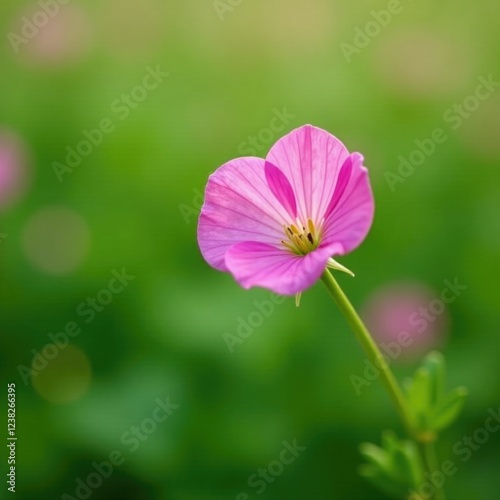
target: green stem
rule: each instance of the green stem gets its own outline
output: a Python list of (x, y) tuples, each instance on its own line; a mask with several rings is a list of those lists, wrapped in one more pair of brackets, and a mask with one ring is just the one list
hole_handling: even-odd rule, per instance
[[(432, 474), (439, 469), (435, 448), (433, 439), (422, 443), (421, 442), (421, 447), (423, 456), (425, 457), (426, 467), (430, 474)], [(443, 487), (435, 485), (436, 490), (435, 495), (435, 500), (445, 500), (445, 496)]]
[[(432, 440), (423, 442), (416, 428), (413, 416), (409, 408), (405, 397), (401, 389), (381, 352), (354, 308), (330, 272), (326, 269), (322, 276), (322, 280), (336, 303), (344, 315), (347, 321), (365, 352), (370, 362), (380, 370), (380, 377), (396, 407), (410, 438), (414, 440), (420, 447), (423, 456), (430, 472), (437, 470), (437, 461), (434, 448), (434, 444)], [(444, 492), (441, 488), (436, 491), (436, 500), (444, 500)]]
[(394, 403), (402, 419), (408, 433), (411, 437), (415, 437), (413, 422), (412, 416), (402, 392), (393, 374), (378, 347), (352, 305), (330, 272), (327, 269), (322, 276), (322, 280), (345, 317), (355, 335), (365, 352), (370, 362), (379, 369), (382, 380)]

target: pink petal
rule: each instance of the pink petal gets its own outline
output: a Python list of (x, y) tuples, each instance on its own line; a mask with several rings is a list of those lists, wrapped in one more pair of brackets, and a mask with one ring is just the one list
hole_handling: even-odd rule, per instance
[(223, 256), (229, 247), (243, 241), (255, 241), (276, 244), (284, 237), (283, 226), (290, 222), (288, 213), (271, 191), (267, 183), (263, 158), (245, 157), (233, 160), (220, 167), (209, 179), (205, 193), (205, 198), (198, 224), (198, 243), (205, 260), (216, 269), (227, 271)]
[(289, 181), (283, 173), (274, 165), (267, 161), (265, 163), (265, 173), (267, 182), (272, 192), (276, 198), (285, 209), (291, 217), (291, 221), (295, 221), (297, 217), (297, 211), (295, 195)]
[(336, 255), (342, 255), (349, 252), (358, 246), (364, 239), (368, 233), (373, 221), (374, 211), (374, 201), (367, 170), (363, 165), (363, 157), (357, 153), (353, 153), (349, 159), (344, 164), (340, 173), (337, 187), (328, 206), (324, 228), (324, 243), (339, 243), (343, 249)]
[(276, 142), (272, 147), (266, 159), (281, 170), (289, 181), (294, 191), (297, 202), (298, 215), (304, 222), (309, 217), (316, 221), (320, 221), (323, 217), (332, 198), (340, 169), (349, 154), (344, 145), (334, 136), (322, 129), (309, 125), (305, 125), (291, 132)]
[(354, 153), (346, 159), (340, 169), (333, 195), (328, 205), (327, 209), (325, 213), (325, 220), (331, 214), (336, 206), (343, 195), (347, 187), (352, 174), (353, 166), (353, 161), (360, 161), (362, 164), (363, 158), (358, 159), (359, 153)]
[(242, 287), (247, 289), (256, 286), (269, 289), (276, 293), (284, 295), (293, 295), (310, 287), (318, 280), (325, 269), (328, 258), (336, 252), (340, 250), (336, 244), (319, 247), (314, 251), (304, 256), (299, 256), (265, 243), (250, 241), (235, 244), (227, 251), (225, 260), (227, 267)]

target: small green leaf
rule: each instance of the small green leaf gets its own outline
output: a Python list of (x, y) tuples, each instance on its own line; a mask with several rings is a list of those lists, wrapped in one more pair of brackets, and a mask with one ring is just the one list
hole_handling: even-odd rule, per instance
[(381, 438), (382, 447), (390, 454), (394, 453), (393, 452), (396, 448), (398, 444), (398, 439), (396, 435), (393, 431), (389, 430), (385, 430), (382, 434), (382, 440)]
[(376, 468), (374, 465), (364, 464), (359, 467), (358, 471), (360, 475), (372, 483), (376, 487), (387, 495), (394, 498), (400, 498), (404, 497), (408, 490), (407, 486), (394, 481), (387, 473)]
[(413, 382), (413, 381), (412, 377), (405, 377), (402, 382), (402, 385), (404, 390), (407, 395), (409, 391)]
[(414, 488), (418, 488), (422, 483), (424, 479), (423, 468), (420, 455), (417, 447), (414, 442), (410, 441), (403, 441), (402, 444), (402, 448), (407, 458), (407, 461), (410, 467), (409, 470), (409, 482)]
[(376, 467), (382, 470), (387, 471), (389, 470), (389, 462), (387, 454), (383, 449), (371, 443), (362, 443), (359, 447), (360, 453), (365, 459)]
[(421, 484), (423, 477), (423, 472), (417, 448), (413, 442), (405, 440), (399, 440), (393, 431), (384, 431), (382, 438), (382, 447), (369, 443), (363, 443), (360, 447), (361, 453), (369, 463), (362, 465), (359, 470), (360, 474), (388, 495), (400, 498), (407, 498), (409, 489), (417, 487)]
[(431, 426), (433, 430), (438, 431), (448, 427), (458, 416), (464, 405), (468, 392), (465, 387), (458, 387), (447, 395), (433, 412), (431, 419)]
[(446, 375), (445, 362), (444, 358), (441, 353), (435, 351), (428, 354), (424, 361), (424, 365), (428, 371), (430, 376), (429, 396), (430, 404), (433, 406), (437, 404), (444, 394), (445, 386), (445, 379)]
[(399, 478), (403, 481), (408, 484), (413, 484), (412, 479), (411, 469), (411, 465), (408, 460), (408, 457), (404, 450), (403, 446), (399, 446), (394, 452), (392, 456), (393, 461), (392, 464), (392, 468), (394, 472), (394, 476)]
[(409, 387), (407, 395), (408, 401), (413, 411), (417, 418), (417, 421), (420, 427), (425, 428), (426, 423), (425, 418), (429, 410), (430, 376), (429, 371), (424, 367), (420, 367), (415, 374), (411, 386)]

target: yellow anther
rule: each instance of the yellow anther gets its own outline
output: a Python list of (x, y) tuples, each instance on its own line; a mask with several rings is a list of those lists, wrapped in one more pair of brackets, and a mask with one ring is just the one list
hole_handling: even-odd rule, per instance
[(298, 255), (304, 255), (311, 252), (316, 249), (319, 243), (320, 235), (317, 231), (312, 219), (307, 219), (307, 222), (304, 226), (299, 219), (296, 224), (291, 224), (287, 226), (284, 226), (284, 231), (287, 237), (287, 240), (282, 240), (282, 244), (289, 250)]
[(310, 232), (313, 238), (314, 240), (316, 236), (316, 232), (314, 224), (311, 219), (308, 219), (307, 224)]

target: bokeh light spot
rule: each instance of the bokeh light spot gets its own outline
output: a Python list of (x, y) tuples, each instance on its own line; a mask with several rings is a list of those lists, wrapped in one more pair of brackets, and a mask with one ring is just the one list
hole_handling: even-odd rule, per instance
[(79, 62), (88, 51), (90, 47), (92, 38), (91, 33), (91, 26), (86, 12), (81, 6), (73, 5), (63, 5), (55, 2), (54, 11), (47, 12), (38, 5), (18, 14), (12, 27), (12, 31), (23, 36), (27, 42), (17, 45), (15, 51), (19, 56), (20, 60), (31, 66), (58, 66), (62, 64)]
[(467, 49), (456, 42), (428, 32), (409, 31), (392, 34), (387, 33), (375, 48), (373, 61), (374, 73), (380, 80), (392, 90), (404, 95), (412, 97), (440, 97), (450, 95), (463, 87), (469, 78), (471, 61)]
[(40, 359), (34, 356), (33, 369), (38, 371), (38, 374), (32, 377), (33, 385), (38, 394), (48, 402), (60, 404), (69, 404), (82, 398), (88, 390), (91, 382), (91, 367), (90, 362), (86, 354), (78, 347), (71, 345), (61, 348), (54, 344), (50, 344), (41, 349), (40, 355), (47, 364), (46, 367), (40, 370)]
[(60, 275), (68, 274), (74, 271), (82, 264), (88, 252), (90, 241), (89, 229), (84, 219), (77, 213), (64, 207), (48, 207), (38, 211), (28, 221), (23, 231), (23, 249), (28, 259), (34, 267), (49, 274)]
[(142, 60), (152, 56), (162, 44), (166, 31), (166, 23), (169, 19), (165, 4), (158, 0), (145, 0), (139, 3), (132, 0), (109, 0), (104, 3), (101, 15), (105, 29), (103, 35), (106, 40), (106, 48), (111, 51), (113, 56), (128, 61)]
[(463, 125), (459, 131), (464, 144), (474, 155), (486, 160), (496, 160), (500, 159), (500, 141), (498, 140), (500, 133), (500, 97), (497, 95), (492, 95), (485, 101), (480, 103), (478, 109), (471, 113), (469, 117), (463, 120)]
[(4, 210), (10, 206), (24, 194), (29, 184), (28, 156), (26, 147), (18, 136), (12, 132), (5, 130), (0, 130), (0, 210)]
[[(369, 329), (379, 345), (398, 344), (400, 351), (394, 358), (394, 362), (403, 361), (420, 356), (424, 353), (440, 345), (448, 328), (449, 320), (447, 305), (438, 294), (423, 284), (408, 282), (397, 282), (388, 284), (376, 290), (369, 298), (363, 308), (362, 315)], [(395, 345), (392, 352), (396, 353), (399, 349)]]

